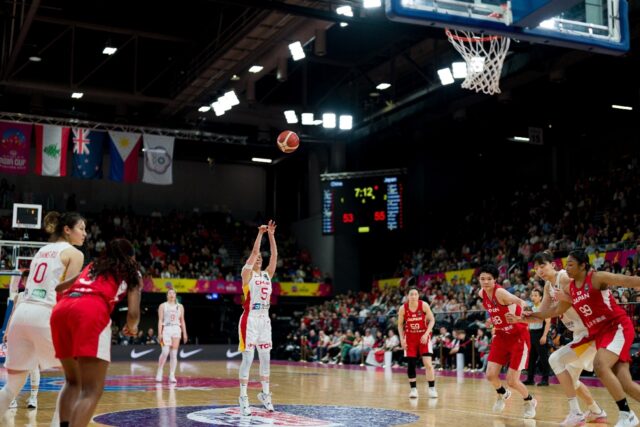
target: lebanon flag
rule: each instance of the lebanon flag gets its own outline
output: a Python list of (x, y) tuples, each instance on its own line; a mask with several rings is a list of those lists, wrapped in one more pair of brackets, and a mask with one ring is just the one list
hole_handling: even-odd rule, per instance
[(110, 167), (110, 179), (116, 181), (131, 183), (136, 182), (138, 177), (138, 154), (140, 147), (141, 134), (111, 131), (109, 133), (111, 150), (110, 151), (111, 162)]
[(52, 125), (35, 125), (36, 153), (35, 174), (43, 176), (61, 177), (66, 176), (67, 168), (67, 150), (70, 131), (70, 127), (63, 127)]

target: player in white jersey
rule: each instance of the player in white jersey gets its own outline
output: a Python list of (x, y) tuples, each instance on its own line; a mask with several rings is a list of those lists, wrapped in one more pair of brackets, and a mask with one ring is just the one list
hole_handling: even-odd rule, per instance
[[(572, 342), (556, 350), (549, 358), (549, 364), (556, 376), (568, 399), (570, 408), (568, 415), (561, 425), (566, 426), (581, 426), (587, 423), (606, 423), (607, 416), (603, 409), (597, 404), (586, 386), (580, 382), (580, 376), (583, 370), (593, 371), (593, 363), (596, 353), (596, 347), (593, 341), (583, 342), (588, 335), (588, 331), (574, 308), (569, 308), (561, 317), (562, 322), (573, 334)], [(570, 279), (565, 270), (556, 271), (552, 254), (546, 251), (534, 255), (534, 267), (537, 275), (545, 281), (544, 296), (539, 311), (544, 311), (556, 304), (561, 300), (570, 301), (569, 292)], [(576, 396), (581, 398), (589, 409), (584, 414), (581, 410)], [(541, 320), (528, 318), (526, 322), (538, 322)]]
[(158, 334), (162, 348), (157, 371), (156, 382), (162, 382), (163, 372), (163, 368), (168, 355), (170, 355), (170, 366), (169, 383), (176, 383), (175, 372), (177, 365), (177, 357), (181, 336), (184, 343), (187, 343), (188, 338), (184, 316), (184, 306), (177, 302), (176, 291), (171, 288), (167, 293), (167, 302), (161, 304), (158, 309)]
[(6, 385), (0, 392), (0, 417), (4, 414), (13, 400), (25, 384), (29, 371), (39, 367), (44, 370), (61, 364), (55, 357), (50, 324), (51, 312), (57, 301), (56, 287), (61, 281), (78, 275), (82, 267), (84, 257), (82, 253), (71, 245), (82, 246), (86, 235), (84, 218), (77, 213), (63, 213), (51, 212), (44, 218), (45, 230), (51, 237), (51, 243), (44, 246), (38, 251), (31, 262), (25, 291), (19, 300), (7, 329), (7, 352), (5, 366), (8, 372)]
[[(268, 411), (274, 411), (269, 388), (270, 364), (270, 352), (272, 347), (271, 326), (269, 315), (270, 298), (272, 291), (271, 279), (275, 272), (277, 261), (277, 248), (275, 238), (276, 223), (270, 220), (267, 226), (260, 226), (251, 254), (242, 270), (242, 276), (244, 300), (243, 305), (244, 310), (239, 322), (239, 349), (242, 353), (242, 360), (239, 373), (240, 385), (240, 393), (239, 402), (242, 415), (247, 416), (251, 414), (247, 392), (250, 370), (255, 353), (254, 349), (257, 349), (260, 362), (260, 374), (262, 385), (262, 392), (258, 394), (258, 399)], [(260, 247), (263, 235), (267, 231), (270, 245), (270, 260), (266, 270), (262, 271), (262, 258), (260, 254)]]

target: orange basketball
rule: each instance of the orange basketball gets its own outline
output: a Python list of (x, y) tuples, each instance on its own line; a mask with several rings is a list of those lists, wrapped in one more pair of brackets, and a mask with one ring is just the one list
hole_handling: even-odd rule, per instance
[(277, 139), (277, 143), (278, 147), (282, 152), (287, 153), (291, 153), (295, 151), (299, 146), (300, 141), (298, 135), (292, 131), (287, 130), (280, 133)]

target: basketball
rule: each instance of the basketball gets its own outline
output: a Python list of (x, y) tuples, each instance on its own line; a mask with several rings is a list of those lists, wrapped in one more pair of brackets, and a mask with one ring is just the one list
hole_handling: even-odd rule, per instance
[(282, 152), (287, 153), (291, 153), (295, 151), (299, 146), (300, 141), (298, 135), (294, 132), (287, 130), (282, 132), (278, 135), (277, 142), (278, 147)]

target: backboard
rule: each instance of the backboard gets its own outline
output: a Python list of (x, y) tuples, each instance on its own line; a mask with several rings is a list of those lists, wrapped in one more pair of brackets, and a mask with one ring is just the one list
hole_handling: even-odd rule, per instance
[(391, 20), (421, 25), (468, 30), (477, 33), (506, 36), (518, 40), (524, 40), (536, 43), (553, 45), (607, 54), (620, 55), (629, 51), (629, 36), (628, 5), (627, 0), (517, 0), (506, 2), (499, 0), (386, 0), (386, 13)]

